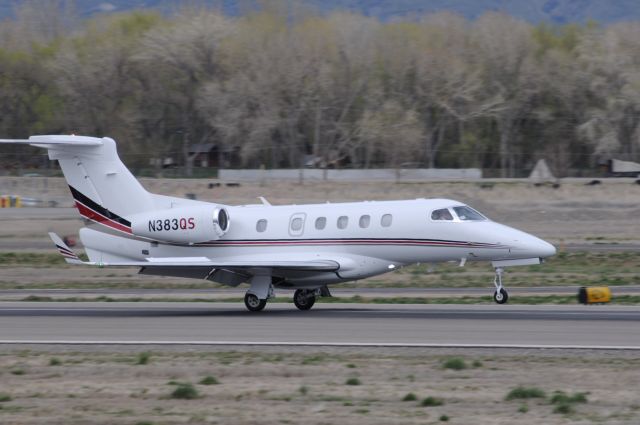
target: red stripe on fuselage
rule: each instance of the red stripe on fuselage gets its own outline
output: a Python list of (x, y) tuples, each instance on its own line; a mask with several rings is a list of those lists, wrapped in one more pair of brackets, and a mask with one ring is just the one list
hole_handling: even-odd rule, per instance
[(132, 232), (130, 228), (123, 225), (93, 210), (76, 200), (76, 206), (81, 215), (86, 218), (103, 225), (107, 226), (125, 233), (132, 234)]
[(284, 241), (280, 240), (264, 241), (214, 241), (205, 243), (197, 244), (197, 246), (277, 246), (316, 245), (394, 245), (417, 246), (462, 247), (485, 248), (504, 249), (504, 246), (469, 242), (441, 241), (398, 239), (375, 240), (369, 239), (357, 239), (353, 240), (331, 239), (323, 240), (288, 240)]

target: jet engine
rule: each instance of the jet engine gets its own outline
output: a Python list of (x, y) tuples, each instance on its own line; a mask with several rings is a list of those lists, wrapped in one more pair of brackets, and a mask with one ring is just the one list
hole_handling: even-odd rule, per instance
[(206, 242), (220, 239), (230, 228), (230, 219), (228, 211), (223, 206), (191, 206), (189, 207), (181, 207), (138, 214), (130, 217), (132, 231), (134, 235), (161, 241), (192, 244)]

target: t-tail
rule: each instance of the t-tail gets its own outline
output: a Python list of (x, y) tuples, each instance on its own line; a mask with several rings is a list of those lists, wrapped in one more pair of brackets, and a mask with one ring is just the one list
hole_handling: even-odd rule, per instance
[(130, 258), (129, 254), (122, 257), (116, 241), (108, 238), (108, 234), (124, 236), (134, 234), (136, 217), (142, 217), (155, 211), (173, 208), (177, 206), (200, 204), (199, 202), (153, 194), (144, 189), (119, 158), (115, 141), (108, 137), (101, 138), (70, 135), (42, 135), (20, 140), (10, 139), (0, 139), (0, 143), (23, 144), (46, 148), (50, 159), (58, 161), (70, 190), (79, 213), (85, 218), (99, 225), (107, 234), (101, 232), (99, 236), (91, 229), (81, 229), (80, 236), (90, 260), (96, 262), (122, 260)]
[(108, 138), (101, 138), (78, 136), (53, 135), (51, 136), (33, 136), (26, 140), (0, 140), (5, 143), (21, 143), (46, 148), (50, 159), (58, 161), (68, 184), (76, 205), (81, 215), (86, 218), (124, 232), (131, 233), (131, 225), (124, 217), (154, 209), (153, 196), (143, 188), (118, 157), (115, 140)]

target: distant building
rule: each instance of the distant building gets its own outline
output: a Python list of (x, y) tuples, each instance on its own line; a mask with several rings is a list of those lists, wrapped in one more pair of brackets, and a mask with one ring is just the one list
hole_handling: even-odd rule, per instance
[(207, 167), (224, 168), (228, 168), (236, 166), (240, 163), (239, 156), (239, 147), (222, 148), (222, 152), (216, 143), (202, 143), (200, 144), (193, 144), (189, 146), (189, 156), (193, 158), (193, 166), (205, 168)]

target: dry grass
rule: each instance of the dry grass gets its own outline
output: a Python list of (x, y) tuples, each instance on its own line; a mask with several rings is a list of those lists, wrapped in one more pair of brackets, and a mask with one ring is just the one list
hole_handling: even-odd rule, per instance
[[(552, 355), (543, 353), (475, 354), (471, 357), (453, 353), (469, 363), (480, 358), (484, 367), (455, 372), (441, 367), (443, 362), (451, 353), (429, 354), (415, 349), (412, 353), (341, 350), (307, 352), (264, 348), (258, 351), (152, 351), (153, 361), (143, 367), (134, 365), (139, 353), (131, 351), (113, 352), (88, 351), (84, 352), (5, 351), (0, 356), (1, 392), (11, 396), (0, 404), (0, 423), (40, 424), (44, 423), (144, 423), (169, 424), (189, 422), (199, 423), (258, 424), (299, 423), (302, 413), (306, 424), (342, 423), (347, 424), (414, 424), (435, 423), (444, 415), (453, 423), (482, 425), (512, 423), (516, 420), (522, 424), (566, 424), (566, 416), (553, 413), (556, 405), (544, 400), (531, 400), (524, 413), (521, 404), (503, 401), (507, 392), (517, 386), (537, 388), (550, 394), (560, 389), (567, 394), (589, 392), (589, 403), (574, 406), (568, 414), (579, 423), (595, 422), (637, 425), (640, 421), (636, 390), (640, 385), (640, 375), (627, 373), (640, 367), (640, 360), (629, 356), (623, 358), (574, 352)], [(182, 385), (199, 382), (209, 374), (214, 374), (220, 383), (216, 385), (191, 384), (190, 397), (176, 398), (171, 395)], [(360, 385), (344, 385), (354, 372), (347, 364), (356, 364)], [(6, 372), (18, 368), (29, 369), (28, 375), (17, 376)], [(48, 363), (53, 354), (62, 363), (53, 369)], [(309, 362), (309, 358), (323, 360)]]

